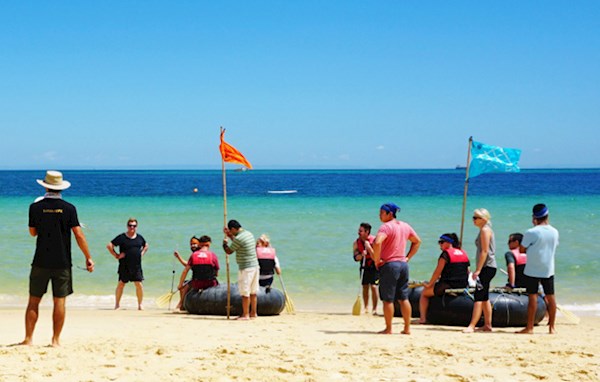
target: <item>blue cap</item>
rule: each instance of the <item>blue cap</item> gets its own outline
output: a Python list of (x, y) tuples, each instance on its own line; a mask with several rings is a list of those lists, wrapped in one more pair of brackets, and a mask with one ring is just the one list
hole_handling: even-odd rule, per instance
[(545, 217), (549, 214), (549, 211), (546, 205), (542, 204), (538, 204), (533, 207), (533, 217), (539, 219)]
[(394, 217), (398, 211), (399, 213), (401, 209), (396, 204), (389, 202), (391, 203), (386, 203), (381, 206), (380, 209), (386, 211), (386, 212), (394, 214)]

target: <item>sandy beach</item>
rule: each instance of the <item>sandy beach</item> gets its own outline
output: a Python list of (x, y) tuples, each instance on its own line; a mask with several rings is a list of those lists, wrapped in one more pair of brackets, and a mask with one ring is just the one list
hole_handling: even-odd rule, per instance
[[(383, 328), (383, 317), (369, 315), (353, 316), (349, 313), (299, 312), (241, 322), (218, 316), (201, 316), (173, 313), (157, 309), (143, 310), (69, 309), (60, 348), (48, 347), (51, 335), (51, 310), (46, 307), (41, 310), (32, 346), (10, 346), (22, 340), (24, 309), (0, 309), (2, 324), (0, 330), (1, 346), (0, 381), (212, 381), (249, 380), (308, 381), (353, 380), (386, 381), (596, 381), (600, 379), (600, 317), (583, 317), (579, 325), (572, 325), (559, 316), (557, 322), (558, 335), (548, 335), (546, 326), (537, 326), (534, 335), (515, 335), (515, 328), (499, 328), (493, 333), (464, 334), (456, 327), (413, 325), (411, 335), (379, 335), (374, 333)], [(394, 318), (394, 331), (400, 332), (401, 319)]]

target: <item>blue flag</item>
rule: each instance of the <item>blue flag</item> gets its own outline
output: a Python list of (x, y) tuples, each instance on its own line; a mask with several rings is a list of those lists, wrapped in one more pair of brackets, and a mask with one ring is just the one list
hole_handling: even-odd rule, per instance
[(472, 143), (471, 152), (472, 158), (469, 169), (469, 177), (474, 177), (484, 173), (499, 172), (521, 172), (518, 163), (521, 153), (521, 149), (504, 148), (489, 145), (474, 141)]

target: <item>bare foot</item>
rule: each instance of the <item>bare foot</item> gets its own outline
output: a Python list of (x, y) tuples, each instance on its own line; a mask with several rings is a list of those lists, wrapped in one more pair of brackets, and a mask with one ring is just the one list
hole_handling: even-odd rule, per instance
[(400, 334), (409, 335), (411, 334), (410, 330), (406, 330), (406, 329), (400, 332), (402, 333)]
[(485, 326), (475, 329), (476, 332), (491, 332), (493, 331), (491, 327)]
[(143, 305), (139, 305), (138, 308), (138, 310), (141, 310), (139, 311), (144, 310)]
[(249, 320), (249, 317), (244, 316), (240, 316), (235, 319), (236, 320), (245, 321)]
[(387, 330), (389, 329), (385, 329), (376, 333), (379, 334), (392, 334), (392, 333), (391, 329)]
[(24, 340), (24, 341), (10, 345), (11, 346), (32, 346), (32, 341), (30, 340)]
[(419, 324), (423, 325), (428, 323), (425, 321), (427, 320), (419, 320), (418, 323)]
[(474, 332), (474, 328), (473, 328), (469, 326), (469, 327), (466, 328), (461, 332), (466, 333), (472, 333)]
[(533, 334), (533, 329), (525, 328), (521, 330), (514, 333), (521, 334)]
[(114, 308), (114, 310), (119, 310), (120, 308), (119, 304), (118, 306), (117, 304)]
[(549, 334), (555, 334), (557, 333), (554, 327), (550, 327), (549, 330)]

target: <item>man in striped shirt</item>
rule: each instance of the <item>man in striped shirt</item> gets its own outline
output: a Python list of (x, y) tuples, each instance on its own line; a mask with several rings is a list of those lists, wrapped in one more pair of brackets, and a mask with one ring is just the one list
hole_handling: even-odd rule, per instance
[(238, 221), (231, 219), (223, 230), (225, 234), (231, 241), (231, 245), (229, 247), (227, 237), (223, 242), (223, 250), (229, 255), (235, 252), (239, 270), (238, 277), (238, 286), (240, 294), (242, 298), (242, 315), (237, 319), (246, 320), (257, 317), (257, 294), (259, 287), (259, 265), (256, 252), (256, 241), (252, 233), (243, 229)]

